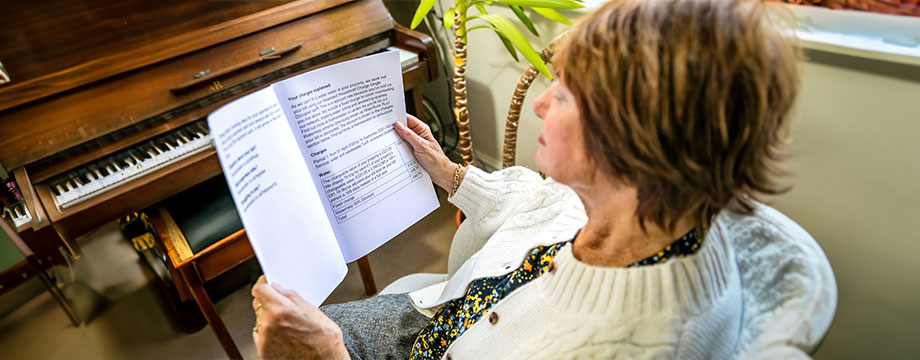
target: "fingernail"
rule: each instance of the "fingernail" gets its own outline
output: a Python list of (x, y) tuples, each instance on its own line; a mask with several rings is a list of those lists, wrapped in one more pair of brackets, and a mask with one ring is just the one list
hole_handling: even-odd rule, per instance
[(279, 290), (284, 290), (284, 288), (278, 284), (276, 283), (272, 283), (271, 285), (274, 289)]

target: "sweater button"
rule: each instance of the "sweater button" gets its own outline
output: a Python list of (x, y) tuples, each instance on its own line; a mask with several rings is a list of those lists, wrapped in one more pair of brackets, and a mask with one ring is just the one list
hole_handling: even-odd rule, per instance
[(553, 262), (548, 263), (547, 271), (550, 273), (554, 273), (554, 272), (556, 268), (554, 260)]
[(491, 324), (494, 325), (498, 322), (498, 314), (495, 312), (491, 312), (488, 319)]

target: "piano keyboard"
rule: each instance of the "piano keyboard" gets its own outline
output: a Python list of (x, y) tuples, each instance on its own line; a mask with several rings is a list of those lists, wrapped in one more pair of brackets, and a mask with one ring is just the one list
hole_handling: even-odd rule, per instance
[(390, 46), (385, 50), (395, 50), (399, 53), (401, 65), (402, 68), (405, 68), (409, 66), (419, 62), (419, 54), (409, 51), (403, 49), (395, 46)]
[(53, 178), (48, 183), (57, 205), (63, 209), (88, 199), (114, 187), (212, 147), (211, 137), (205, 120), (201, 120), (146, 142), (137, 144), (131, 148)]
[(26, 202), (19, 202), (3, 209), (3, 216), (12, 220), (14, 226), (18, 228), (24, 224), (29, 223), (32, 219), (32, 217), (25, 203)]

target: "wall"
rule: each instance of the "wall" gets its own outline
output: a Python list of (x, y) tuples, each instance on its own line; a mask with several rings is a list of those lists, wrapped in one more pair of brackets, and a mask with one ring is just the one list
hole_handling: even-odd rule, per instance
[[(25, 259), (23, 255), (4, 232), (0, 231), (0, 272), (8, 269), (17, 264)], [(0, 219), (0, 221), (5, 221), (4, 219)]]
[[(815, 358), (920, 358), (920, 231), (916, 227), (920, 213), (920, 191), (915, 187), (920, 181), (920, 142), (920, 68), (811, 51), (808, 60), (802, 63), (803, 84), (794, 123), (791, 129), (790, 160), (787, 167), (793, 174), (786, 180), (794, 186), (792, 191), (774, 200), (773, 205), (797, 221), (818, 240), (831, 262), (837, 278), (839, 293), (837, 314), (829, 334)], [(500, 167), (502, 139), (508, 104), (515, 85), (526, 64), (513, 61), (493, 34), (486, 29), (471, 32), (468, 71), (470, 110), (474, 145), (479, 161), (493, 167)], [(519, 133), (518, 164), (534, 168), (533, 157), (541, 123), (530, 111), (533, 98), (550, 83), (542, 78), (537, 80), (526, 100)], [(562, 27), (536, 16), (536, 25), (541, 34), (556, 34)], [(443, 1), (443, 9), (449, 8), (452, 1)], [(513, 18), (510, 12), (500, 12)]]
[(920, 128), (920, 68), (819, 52), (809, 52), (803, 67), (803, 81), (796, 118), (792, 128), (792, 158), (790, 162), (792, 191), (776, 199), (775, 206), (797, 221), (815, 237), (824, 249), (834, 269), (838, 284), (838, 306), (836, 318), (817, 358), (861, 358), (920, 359), (920, 263), (916, 260), (920, 249), (920, 231), (916, 226), (920, 211), (920, 159), (920, 144), (917, 140)]

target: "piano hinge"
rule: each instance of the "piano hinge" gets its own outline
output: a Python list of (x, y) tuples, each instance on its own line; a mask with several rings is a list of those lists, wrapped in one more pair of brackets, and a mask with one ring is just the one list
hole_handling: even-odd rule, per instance
[(274, 47), (270, 47), (259, 51), (259, 55), (260, 57), (275, 52), (275, 48)]
[(194, 77), (196, 79), (209, 75), (211, 72), (211, 70), (210, 69), (206, 69), (195, 74)]
[(10, 77), (2, 63), (1, 61), (0, 63), (0, 85), (5, 84), (11, 82), (11, 81)]

